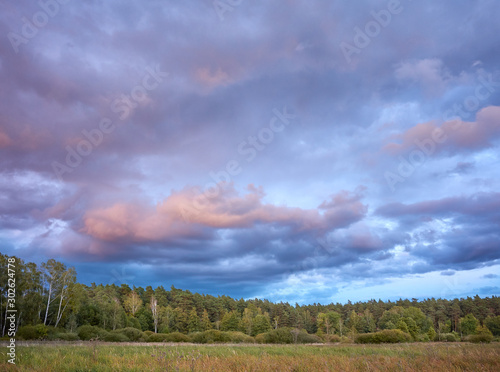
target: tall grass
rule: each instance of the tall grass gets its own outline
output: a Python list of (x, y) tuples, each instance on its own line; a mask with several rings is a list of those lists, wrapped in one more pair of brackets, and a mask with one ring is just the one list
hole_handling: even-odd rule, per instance
[(381, 345), (202, 345), (154, 344), (148, 346), (133, 344), (126, 345), (120, 344), (111, 345), (97, 342), (57, 345), (46, 344), (31, 346), (17, 346), (17, 366), (8, 365), (4, 352), (0, 364), (0, 371), (146, 371), (321, 371), (475, 371), (500, 371), (500, 344), (438, 343)]

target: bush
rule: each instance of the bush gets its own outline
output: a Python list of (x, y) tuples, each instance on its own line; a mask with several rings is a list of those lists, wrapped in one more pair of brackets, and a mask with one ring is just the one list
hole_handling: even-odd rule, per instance
[(150, 335), (147, 339), (148, 342), (191, 342), (191, 341), (190, 337), (184, 334), (177, 332), (166, 334), (168, 333), (159, 333)]
[(19, 327), (15, 335), (21, 339), (28, 340), (42, 340), (47, 338), (49, 329), (48, 327), (42, 324), (39, 324), (35, 326), (30, 325)]
[(28, 340), (34, 340), (38, 339), (38, 337), (37, 332), (34, 326), (28, 325), (30, 326), (22, 326), (18, 328), (16, 335), (19, 339)]
[(324, 337), (324, 341), (328, 343), (337, 343), (341, 342), (341, 337), (337, 335), (333, 334), (331, 335), (325, 335)]
[(154, 334), (156, 334), (152, 331), (147, 330), (147, 331), (142, 332), (147, 336), (150, 336)]
[(241, 332), (238, 332), (235, 331), (231, 332), (227, 332), (230, 339), (230, 342), (235, 343), (253, 343), (255, 342), (254, 338)]
[(364, 334), (361, 334), (357, 335), (355, 339), (355, 343), (361, 344), (378, 343), (378, 342), (376, 338), (375, 333), (368, 333)]
[(142, 336), (143, 338), (143, 332), (137, 329), (137, 328), (128, 327), (126, 328), (118, 329), (114, 331), (111, 332), (114, 333), (119, 333), (125, 335), (128, 339), (130, 341), (138, 341)]
[(198, 343), (219, 343), (230, 342), (232, 341), (230, 333), (240, 333), (238, 332), (224, 332), (217, 330), (209, 330), (203, 332), (193, 333), (191, 336), (193, 342)]
[(264, 344), (266, 340), (266, 333), (262, 333), (255, 336), (255, 342), (259, 344)]
[(366, 343), (395, 343), (410, 342), (412, 339), (410, 335), (398, 329), (393, 329), (389, 330), (387, 329), (378, 332), (372, 333), (361, 334), (357, 335), (355, 339), (355, 343), (365, 344)]
[(60, 333), (56, 334), (56, 339), (66, 341), (78, 341), (79, 339), (78, 335), (75, 333)]
[(256, 341), (260, 343), (283, 344), (290, 344), (294, 342), (293, 334), (290, 332), (291, 328), (279, 328), (265, 333), (262, 333), (256, 336)]
[(84, 325), (80, 327), (79, 327), (77, 331), (78, 337), (82, 340), (86, 340), (97, 339), (103, 340), (108, 334), (109, 333), (105, 330), (96, 326)]
[(494, 339), (493, 335), (489, 329), (488, 328), (479, 326), (476, 330), (476, 334), (470, 335), (466, 338), (467, 341), (477, 343), (489, 343)]
[(117, 332), (111, 331), (113, 332), (110, 332), (106, 335), (104, 336), (103, 340), (107, 342), (126, 342), (130, 341), (128, 337), (124, 334)]
[(64, 328), (56, 328), (52, 326), (47, 326), (47, 334), (46, 339), (49, 340), (56, 340), (60, 339), (59, 336), (59, 335), (64, 334), (68, 331)]
[(459, 338), (453, 333), (443, 333), (437, 336), (436, 337), (436, 341), (453, 342), (459, 341)]
[(141, 325), (139, 320), (136, 318), (132, 316), (127, 316), (126, 323), (126, 327), (129, 328), (135, 328), (141, 331), (142, 331)]
[(168, 334), (164, 333), (156, 333), (158, 334), (153, 333), (147, 337), (147, 342), (165, 342), (166, 338), (167, 338)]
[(416, 338), (415, 341), (420, 342), (429, 342), (430, 340), (429, 335), (427, 334), (418, 334), (417, 336), (416, 334)]
[[(297, 339), (297, 343), (305, 344), (310, 343), (322, 343), (323, 341), (319, 336), (311, 334), (309, 334), (305, 331), (301, 331), (298, 335)], [(340, 337), (336, 336), (338, 337), (340, 342)], [(328, 335), (331, 336), (335, 336), (333, 335)]]
[(165, 341), (168, 342), (191, 342), (191, 338), (188, 336), (179, 332), (168, 333)]

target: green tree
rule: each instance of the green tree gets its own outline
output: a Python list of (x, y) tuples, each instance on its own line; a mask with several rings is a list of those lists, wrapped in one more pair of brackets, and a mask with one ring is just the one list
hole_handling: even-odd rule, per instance
[(209, 317), (207, 309), (204, 309), (203, 312), (201, 322), (201, 329), (204, 331), (210, 330), (213, 327)]
[(141, 297), (135, 291), (131, 291), (126, 297), (124, 301), (124, 306), (126, 311), (133, 316), (134, 316), (143, 305), (143, 303)]
[(318, 329), (327, 334), (334, 334), (337, 330), (340, 334), (341, 324), (341, 317), (339, 313), (332, 311), (325, 313), (319, 313), (317, 317), (317, 325)]
[(498, 315), (498, 316), (486, 318), (484, 323), (485, 325), (491, 332), (494, 336), (500, 336), (500, 315)]
[(479, 321), (471, 314), (467, 314), (466, 316), (460, 319), (460, 329), (462, 333), (462, 334), (467, 335), (473, 334), (477, 331), (476, 330), (479, 325)]
[(252, 336), (256, 336), (258, 334), (267, 332), (271, 330), (272, 328), (270, 323), (269, 316), (268, 316), (260, 314), (255, 317), (253, 321), (253, 325), (251, 333)]
[(409, 333), (409, 331), (407, 323), (402, 319), (400, 319), (397, 324), (396, 327), (398, 329), (406, 333)]
[(247, 308), (245, 308), (243, 312), (243, 316), (242, 316), (240, 328), (242, 332), (246, 333), (247, 335), (251, 335), (252, 331), (254, 316), (251, 309)]
[(188, 331), (191, 332), (197, 332), (201, 331), (201, 323), (197, 313), (196, 308), (193, 307), (189, 314), (188, 323)]
[(239, 330), (240, 318), (237, 312), (238, 311), (232, 310), (224, 315), (221, 322), (221, 330), (224, 331), (237, 331)]

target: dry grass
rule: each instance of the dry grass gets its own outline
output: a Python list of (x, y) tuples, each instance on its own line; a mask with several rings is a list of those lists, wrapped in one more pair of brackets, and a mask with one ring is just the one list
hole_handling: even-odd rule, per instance
[(85, 342), (72, 344), (65, 343), (18, 346), (17, 353), (17, 366), (12, 366), (7, 363), (4, 350), (0, 364), (0, 370), (13, 371), (196, 371), (372, 371), (500, 371), (500, 344), (438, 343), (423, 343), (388, 345), (206, 345), (153, 344), (149, 345), (127, 344), (109, 344)]

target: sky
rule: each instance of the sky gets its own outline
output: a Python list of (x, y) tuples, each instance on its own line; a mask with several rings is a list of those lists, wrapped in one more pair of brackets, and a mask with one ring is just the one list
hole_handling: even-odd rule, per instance
[(54, 258), (76, 268), (79, 282), (189, 289), (193, 292), (305, 304), (409, 298), (447, 298), (500, 295), (500, 3), (494, 0), (392, 1), (261, 0), (125, 1), (18, 0), (0, 2), (0, 252), (38, 263)]

